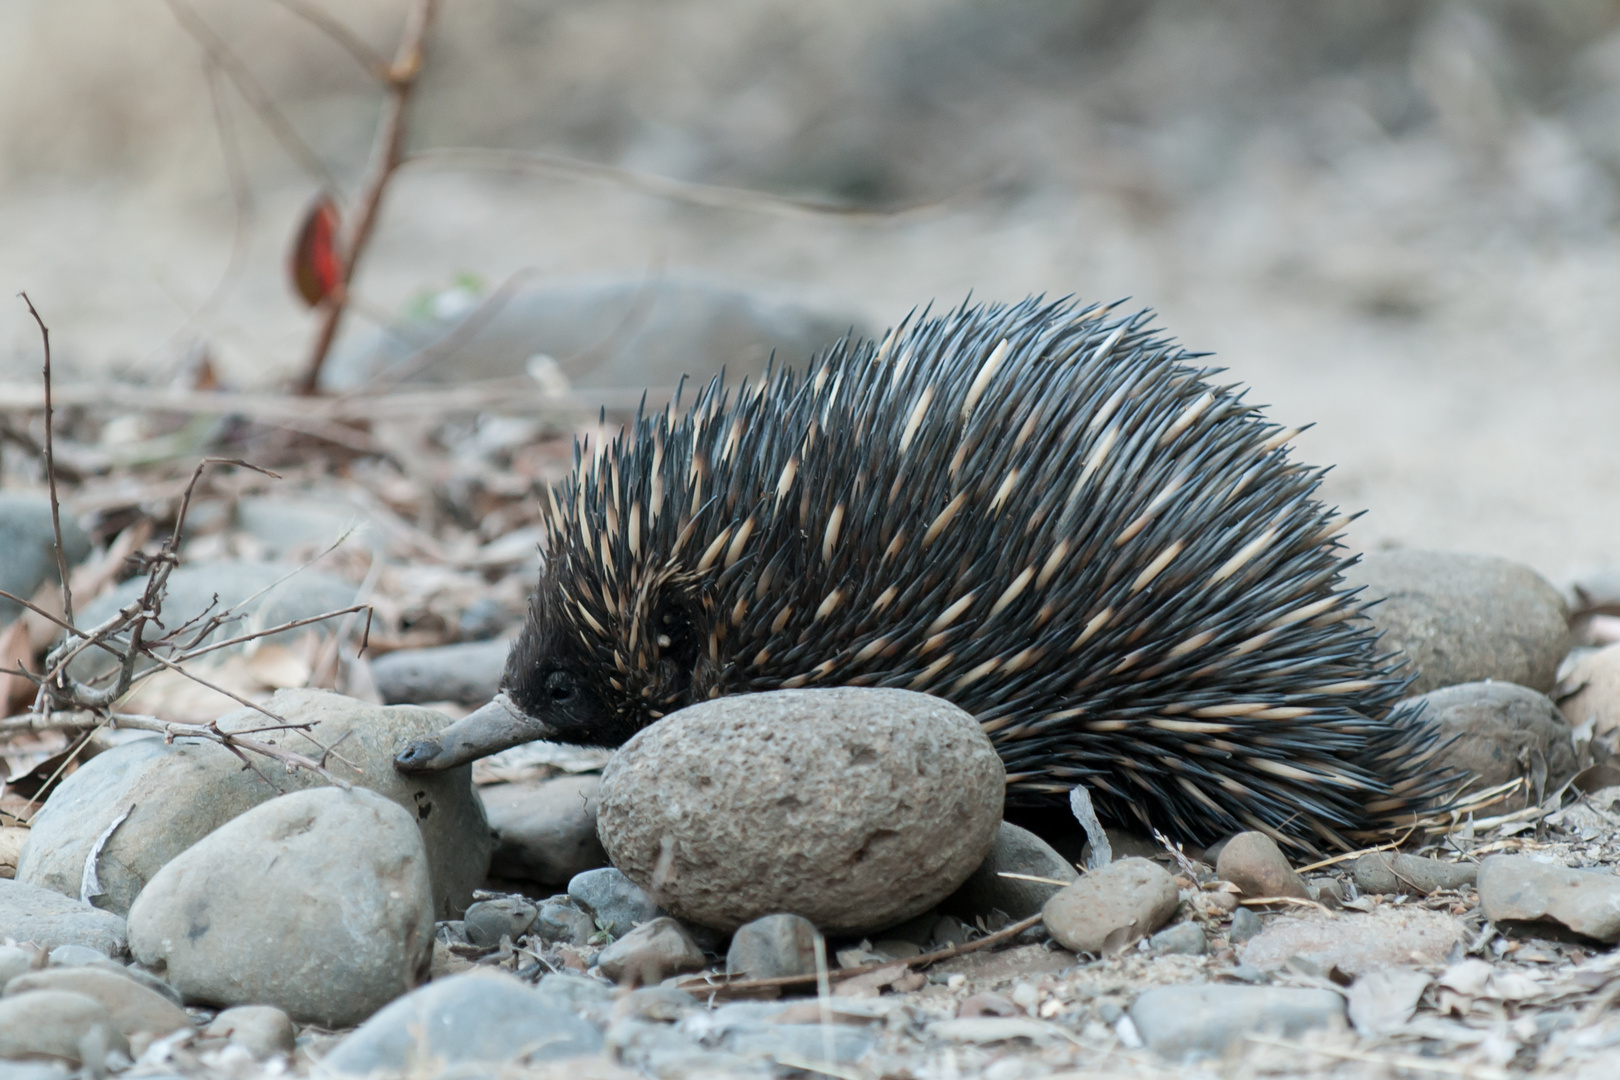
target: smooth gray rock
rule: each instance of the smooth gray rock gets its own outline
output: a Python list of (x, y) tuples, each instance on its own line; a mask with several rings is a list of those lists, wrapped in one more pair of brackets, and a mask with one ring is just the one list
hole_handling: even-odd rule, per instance
[(655, 983), (670, 975), (699, 970), (707, 965), (704, 953), (691, 936), (675, 919), (661, 916), (637, 927), (604, 948), (596, 960), (605, 976), (618, 982)]
[(1282, 969), (1294, 958), (1309, 960), (1326, 973), (1336, 968), (1347, 975), (1358, 975), (1394, 966), (1422, 966), (1443, 964), (1453, 948), (1468, 937), (1467, 926), (1449, 913), (1426, 910), (1418, 905), (1384, 905), (1348, 916), (1306, 910), (1301, 914), (1286, 913), (1269, 916), (1262, 931), (1245, 943), (1239, 953), (1242, 963), (1265, 972)]
[(1118, 952), (1161, 927), (1176, 913), (1180, 897), (1173, 878), (1163, 869), (1147, 859), (1132, 857), (1115, 861), (1085, 875), (1053, 896), (1043, 908), (1043, 921), (1054, 939), (1072, 951), (1104, 955)]
[(1218, 1056), (1249, 1034), (1269, 1034), (1291, 1038), (1312, 1029), (1344, 1024), (1345, 1012), (1344, 998), (1330, 990), (1222, 985), (1155, 986), (1140, 993), (1127, 1012), (1147, 1047), (1171, 1060)]
[(271, 1003), (296, 1020), (334, 1028), (356, 1024), (428, 975), (435, 924), (426, 854), (413, 818), (395, 803), (367, 789), (322, 788), (291, 793), (254, 808), (215, 831), (159, 870), (130, 909), (130, 949), (141, 963), (162, 971), (188, 1001), (224, 1006)]
[(1612, 945), (1620, 941), (1620, 877), (1610, 873), (1569, 869), (1522, 856), (1493, 855), (1480, 862), (1477, 883), (1482, 913), (1492, 923), (1529, 929), (1531, 924), (1561, 927), (1576, 934)]
[(371, 674), (379, 694), (386, 704), (428, 703), (450, 701), (468, 705), (483, 705), (498, 693), (511, 641), (499, 639), (427, 648), (403, 650), (388, 653), (371, 662)]
[(629, 1017), (675, 1023), (703, 1007), (697, 998), (687, 992), (671, 986), (644, 986), (631, 991), (617, 1002), (614, 1009), (614, 1015), (619, 1018)]
[(659, 896), (673, 915), (726, 932), (763, 915), (785, 911), (801, 914), (829, 933), (864, 934), (903, 921), (934, 906), (959, 886), (986, 857), (1000, 823), (1006, 773), (991, 743), (971, 715), (939, 698), (891, 689), (835, 688), (727, 696), (680, 710), (637, 734), (613, 756), (603, 774), (597, 829), (615, 867), (646, 888), (669, 842), (674, 855)]
[[(279, 793), (265, 780), (267, 776), (285, 792), (327, 785), (326, 779), (305, 769), (292, 773), (266, 760), (257, 773), (221, 745), (181, 740), (169, 745), (157, 739), (130, 742), (96, 756), (63, 782), (36, 817), (19, 863), (18, 880), (77, 896), (87, 855), (109, 826), (128, 812), (101, 849), (97, 874), (103, 890), (93, 903), (110, 911), (126, 913), (143, 887), (163, 865), (222, 825)], [(320, 690), (283, 690), (264, 707), (290, 722), (312, 724), (311, 737), (338, 750), (326, 765), (335, 776), (388, 797), (408, 811), (416, 821), (428, 851), (439, 918), (460, 916), (485, 878), (493, 840), (471, 784), (471, 766), (431, 773), (401, 774), (392, 759), (403, 744), (443, 728), (443, 715), (411, 706), (381, 707)], [(319, 758), (319, 746), (297, 731), (261, 731), (254, 738)], [(225, 731), (264, 727), (266, 716), (244, 708), (219, 719)]]
[(489, 824), (498, 839), (489, 870), (495, 876), (563, 886), (580, 873), (607, 866), (609, 861), (597, 834), (597, 816), (601, 778), (593, 773), (533, 781), (488, 785), (478, 789)]
[(39, 887), (23, 881), (0, 879), (0, 939), (9, 938), (50, 949), (69, 944), (86, 946), (112, 956), (121, 956), (127, 952), (125, 920), (120, 916), (79, 902), (54, 890)]
[(14, 946), (0, 945), (0, 990), (12, 979), (35, 970), (38, 960), (42, 954), (24, 946)]
[(532, 931), (548, 942), (560, 942), (576, 946), (584, 946), (597, 931), (593, 918), (570, 902), (547, 901), (540, 906)]
[(290, 1018), (281, 1010), (272, 1006), (258, 1005), (246, 1005), (223, 1010), (204, 1028), (203, 1035), (208, 1038), (222, 1038), (249, 1051), (254, 1058), (261, 1060), (292, 1054), (295, 1049), (296, 1030)]
[(162, 1036), (191, 1026), (192, 1022), (185, 1010), (171, 1000), (130, 977), (100, 968), (79, 967), (49, 969), (20, 976), (5, 984), (4, 998), (40, 991), (63, 991), (82, 994), (95, 1000), (107, 1011), (113, 1022), (126, 1037), (142, 1033), (155, 1036)]
[(555, 998), (565, 1009), (576, 1010), (589, 1006), (606, 1004), (614, 1001), (615, 989), (594, 978), (562, 972), (564, 973), (549, 973), (541, 977), (536, 988), (541, 995)]
[(385, 538), (372, 528), (370, 516), (352, 503), (340, 498), (277, 495), (242, 496), (236, 503), (236, 526), (254, 537), (262, 547), (265, 558), (299, 560), (320, 553), (347, 536), (346, 544), (359, 544), (381, 554), (386, 548)]
[(1478, 868), (1475, 864), (1453, 863), (1395, 852), (1375, 852), (1359, 857), (1352, 867), (1353, 880), (1361, 893), (1425, 895), (1441, 889), (1456, 889), (1475, 882)]
[(105, 951), (77, 944), (58, 945), (50, 950), (47, 963), (49, 967), (70, 967), (101, 963), (112, 963), (111, 958)]
[[(28, 600), (45, 581), (59, 581), (49, 494), (31, 494), (0, 492), (0, 589)], [(88, 555), (91, 545), (89, 538), (64, 506), (60, 513), (64, 549), (70, 569)], [(0, 597), (0, 627), (16, 618), (24, 609), (13, 601)]]
[(1569, 647), (1566, 601), (1553, 586), (1527, 566), (1498, 558), (1447, 552), (1396, 550), (1367, 553), (1343, 574), (1349, 587), (1367, 586), (1362, 598), (1383, 600), (1367, 613), (1381, 635), (1380, 649), (1404, 651), (1418, 676), (1408, 691), (1415, 696), (1442, 687), (1488, 679), (1519, 684), (1543, 692), (1551, 691), (1559, 664)]
[(773, 914), (746, 923), (735, 931), (727, 954), (726, 969), (728, 973), (745, 975), (751, 978), (764, 978), (808, 974), (816, 970), (815, 941), (817, 934), (814, 924), (800, 916), (789, 914)]
[(570, 880), (567, 887), (567, 895), (614, 935), (621, 936), (637, 925), (667, 912), (653, 904), (642, 889), (613, 867), (605, 867), (580, 873)]
[(1181, 922), (1165, 928), (1152, 935), (1148, 943), (1154, 953), (1162, 955), (1201, 955), (1207, 952), (1207, 939), (1201, 927), (1193, 922)]
[[(226, 639), (295, 620), (312, 617), (354, 604), (357, 586), (331, 574), (286, 563), (220, 562), (181, 566), (171, 572), (162, 611), (164, 626), (177, 627), (206, 612), (216, 614), (237, 604), (234, 618), (198, 643)], [(96, 626), (142, 595), (147, 579), (139, 575), (100, 595), (77, 615), (80, 626)], [(75, 661), (69, 670), (80, 679), (112, 670), (116, 661), (108, 654), (92, 648)], [(291, 640), (311, 629), (306, 626), (261, 639), (265, 641)], [(312, 624), (318, 633), (325, 624)]]
[(0, 1080), (68, 1080), (71, 1074), (67, 1062), (51, 1059), (37, 1059), (28, 1061), (8, 1060), (0, 1060)]
[(535, 920), (538, 913), (536, 905), (516, 897), (505, 897), (499, 899), (476, 902), (467, 909), (463, 921), (463, 932), (470, 943), (479, 946), (496, 946), (504, 936), (515, 940), (528, 930)]
[(110, 1052), (129, 1053), (129, 1044), (104, 1006), (84, 994), (58, 990), (43, 990), (0, 999), (0, 1059), (15, 1059), (42, 1056), (90, 1065), (98, 1071)]
[(1245, 898), (1286, 897), (1308, 900), (1312, 898), (1306, 883), (1293, 869), (1274, 840), (1263, 833), (1250, 831), (1231, 837), (1222, 849), (1216, 863), (1216, 871), (1219, 878), (1237, 885)]
[(1063, 886), (999, 877), (1004, 872), (1071, 882), (1079, 877), (1077, 869), (1036, 834), (1004, 820), (999, 826), (990, 853), (961, 887), (940, 904), (941, 911), (967, 919), (999, 910), (1016, 921), (1036, 914)]
[(877, 1032), (868, 1027), (843, 1024), (831, 1025), (830, 1031), (825, 1032), (816, 1024), (765, 1023), (739, 1024), (727, 1030), (719, 1042), (720, 1048), (745, 1058), (822, 1060), (829, 1044), (834, 1063), (849, 1064), (861, 1058), (876, 1042)]
[(1228, 941), (1235, 944), (1247, 941), (1261, 933), (1264, 928), (1262, 919), (1251, 908), (1239, 907), (1233, 913), (1228, 934)]
[(554, 1002), (558, 999), (541, 993), (509, 975), (478, 970), (437, 980), (392, 1002), (342, 1041), (323, 1061), (326, 1068), (341, 1074), (366, 1075), (378, 1072), (414, 1075), (418, 1070), (479, 1064), (496, 1067), (594, 1054), (601, 1050), (604, 1041), (595, 1027)]
[[(530, 358), (541, 353), (555, 358), (573, 384), (583, 388), (672, 389), (684, 374), (692, 384), (703, 385), (724, 366), (729, 380), (759, 374), (774, 351), (777, 363), (801, 367), (859, 323), (850, 315), (819, 312), (795, 301), (751, 292), (709, 277), (681, 273), (653, 278), (592, 276), (553, 282), (524, 289), (497, 309), (480, 316), (483, 324), (460, 340), (458, 348), (433, 353), (438, 358), (408, 375), (415, 382), (451, 382), (522, 375)], [(415, 320), (341, 340), (322, 376), (330, 388), (349, 388), (406, 360), (451, 332), (466, 312), (454, 317)]]
[(1550, 697), (1524, 686), (1492, 681), (1467, 683), (1436, 689), (1413, 700), (1424, 704), (1424, 716), (1438, 728), (1443, 745), (1430, 760), (1427, 767), (1454, 770), (1469, 781), (1467, 791), (1477, 791), (1523, 777), (1529, 785), (1492, 809), (1492, 813), (1519, 810), (1563, 785), (1578, 769), (1570, 726)]

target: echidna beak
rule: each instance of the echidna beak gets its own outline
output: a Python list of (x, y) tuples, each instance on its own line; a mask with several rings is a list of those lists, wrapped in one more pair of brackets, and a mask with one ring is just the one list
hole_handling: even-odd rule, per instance
[(415, 740), (395, 756), (396, 768), (404, 772), (438, 771), (452, 768), (521, 743), (554, 737), (555, 733), (548, 725), (525, 714), (514, 705), (505, 693), (498, 693), (493, 700), (432, 737)]

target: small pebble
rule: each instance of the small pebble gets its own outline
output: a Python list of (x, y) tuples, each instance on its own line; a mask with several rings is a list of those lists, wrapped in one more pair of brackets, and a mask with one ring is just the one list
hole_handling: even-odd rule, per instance
[(1469, 863), (1453, 863), (1394, 852), (1376, 852), (1359, 857), (1353, 865), (1352, 874), (1357, 888), (1364, 894), (1392, 894), (1425, 895), (1443, 889), (1455, 889), (1475, 883), (1478, 867)]
[(1249, 940), (1261, 932), (1264, 928), (1262, 919), (1251, 909), (1246, 907), (1238, 907), (1233, 913), (1228, 938), (1234, 944)]
[(595, 922), (590, 915), (582, 911), (566, 897), (554, 898), (541, 904), (531, 929), (547, 942), (560, 942), (576, 946), (585, 946), (597, 931)]
[(612, 867), (603, 867), (578, 874), (568, 881), (567, 895), (578, 905), (591, 914), (615, 936), (623, 936), (637, 925), (665, 912), (656, 907), (641, 888), (633, 883), (620, 871)]
[(1217, 872), (1220, 878), (1237, 885), (1247, 899), (1286, 897), (1308, 900), (1313, 899), (1305, 881), (1294, 871), (1274, 840), (1263, 833), (1252, 831), (1238, 834), (1228, 840), (1217, 859)]
[(818, 936), (815, 926), (808, 920), (794, 914), (772, 914), (747, 923), (735, 930), (726, 960), (726, 971), (752, 978), (765, 978), (809, 974), (816, 970), (815, 942)]
[(472, 945), (486, 947), (498, 946), (503, 937), (516, 940), (534, 924), (539, 909), (533, 904), (520, 898), (504, 897), (499, 899), (476, 902), (468, 907), (463, 920), (463, 933)]
[(1298, 988), (1207, 985), (1155, 986), (1140, 993), (1129, 1009), (1129, 1017), (1146, 1046), (1168, 1059), (1182, 1061), (1190, 1057), (1217, 1057), (1252, 1032), (1266, 1032), (1291, 1038), (1314, 1028), (1342, 1026), (1345, 1013), (1344, 998), (1330, 990)]
[(1180, 897), (1172, 876), (1150, 860), (1132, 857), (1115, 861), (1080, 878), (1046, 902), (1042, 918), (1053, 938), (1070, 950), (1101, 955), (1118, 952), (1161, 927), (1176, 913)]
[(647, 984), (656, 983), (669, 975), (698, 970), (707, 965), (704, 954), (683, 926), (671, 917), (659, 917), (634, 929), (605, 948), (597, 959), (604, 975), (615, 981)]
[(295, 1049), (296, 1027), (283, 1011), (272, 1006), (249, 1006), (233, 1007), (222, 1011), (204, 1029), (203, 1036), (213, 1038), (223, 1038), (246, 1049), (254, 1058), (261, 1061), (280, 1056), (291, 1055)]
[(40, 990), (0, 999), (0, 1060), (44, 1056), (85, 1064), (98, 1075), (109, 1053), (129, 1054), (129, 1044), (105, 1007), (98, 1001), (84, 994), (62, 990)]
[(1149, 940), (1149, 945), (1152, 952), (1162, 955), (1203, 955), (1207, 950), (1207, 941), (1203, 931), (1195, 922), (1182, 922), (1166, 928), (1154, 934)]

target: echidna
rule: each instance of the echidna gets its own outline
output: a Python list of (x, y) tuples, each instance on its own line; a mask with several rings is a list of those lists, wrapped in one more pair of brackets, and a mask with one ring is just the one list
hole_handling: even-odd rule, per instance
[(532, 738), (614, 747), (672, 710), (723, 694), (830, 685), (899, 687), (939, 695), (974, 713), (1006, 762), (1009, 805), (1057, 801), (1084, 783), (1106, 821), (1139, 822), (1199, 844), (1250, 827), (1296, 844), (1341, 846), (1432, 804), (1444, 780), (1423, 765), (1435, 744), (1427, 724), (1393, 706), (1405, 686), (1339, 575), (1349, 563), (1337, 538), (1344, 521), (1314, 498), (1323, 471), (1289, 461), (1287, 443), (1300, 430), (1279, 428), (1150, 324), (1149, 312), (1117, 318), (1108, 307), (1031, 299), (1015, 306), (965, 306), (943, 317), (909, 319), (880, 342), (843, 340), (803, 375), (781, 369), (736, 389), (715, 378), (690, 406), (645, 414), (596, 454), (576, 447), (574, 472), (551, 494), (545, 567), (496, 703), (399, 754), (403, 770), (445, 768)]

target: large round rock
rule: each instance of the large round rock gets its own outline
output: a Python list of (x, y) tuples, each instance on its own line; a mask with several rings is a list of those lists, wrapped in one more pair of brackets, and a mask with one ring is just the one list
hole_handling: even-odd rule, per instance
[(268, 801), (232, 819), (162, 867), (138, 896), (129, 913), (128, 942), (135, 958), (164, 977), (188, 1002), (220, 1006), (273, 1004), (295, 1019), (335, 1029), (356, 1024), (428, 977), (435, 925), (427, 855), (413, 816), (390, 799), (365, 789), (325, 787), (296, 792)]
[[(971, 715), (942, 699), (901, 690), (834, 688), (729, 696), (678, 711), (636, 735), (612, 758), (603, 775), (597, 827), (612, 863), (643, 888), (656, 887), (660, 904), (684, 919), (727, 932), (766, 914), (788, 912), (808, 918), (828, 933), (861, 934), (899, 923), (932, 907), (961, 884), (986, 857), (1001, 819), (1006, 775), (998, 755)], [(667, 846), (668, 867), (657, 870)]]

